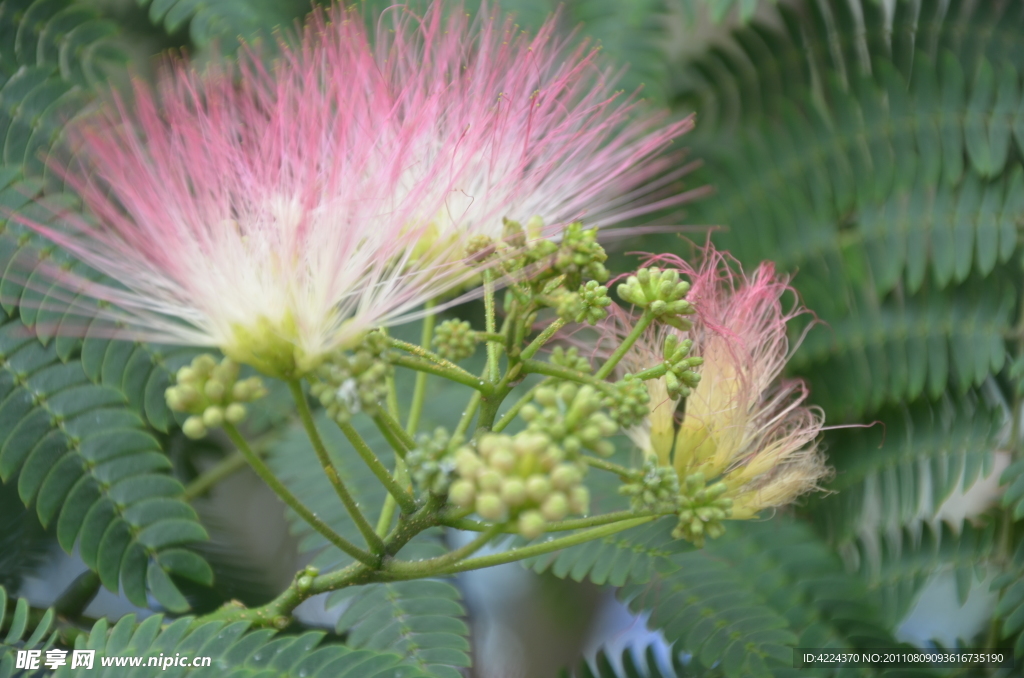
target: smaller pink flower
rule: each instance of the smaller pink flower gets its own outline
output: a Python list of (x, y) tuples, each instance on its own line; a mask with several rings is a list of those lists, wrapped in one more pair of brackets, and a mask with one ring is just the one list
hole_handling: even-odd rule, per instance
[[(633, 432), (633, 437), (647, 454), (656, 457), (661, 465), (673, 465), (682, 478), (698, 472), (711, 482), (716, 477), (726, 483), (733, 501), (732, 518), (749, 518), (765, 508), (783, 505), (813, 488), (828, 471), (816, 443), (825, 421), (821, 410), (806, 405), (808, 390), (803, 380), (783, 379), (781, 375), (790, 354), (786, 323), (803, 311), (799, 308), (786, 311), (782, 298), (793, 289), (776, 274), (773, 264), (763, 263), (750, 276), (735, 268), (724, 256), (708, 246), (699, 269), (672, 255), (656, 257), (659, 266), (676, 268), (691, 279), (692, 288), (687, 298), (696, 308), (692, 329), (685, 333), (663, 325), (647, 331), (628, 356), (627, 370), (636, 371), (658, 364), (666, 332), (693, 340), (691, 355), (703, 357), (699, 383), (685, 400), (681, 416), (676, 414), (679, 403), (671, 399), (660, 379), (649, 382), (651, 417), (645, 428)], [(609, 325), (612, 336), (618, 340), (628, 326), (620, 320)]]

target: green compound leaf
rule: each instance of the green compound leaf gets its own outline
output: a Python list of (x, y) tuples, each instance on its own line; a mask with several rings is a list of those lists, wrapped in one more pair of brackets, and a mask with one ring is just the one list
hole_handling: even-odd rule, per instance
[(1006, 644), (1012, 644), (1016, 656), (1020, 656), (1024, 649), (1024, 543), (1019, 528), (1016, 532), (1016, 548), (1011, 558), (1007, 560), (992, 583), (991, 590), (999, 592), (999, 598), (995, 611), (995, 616), (1000, 622), (1000, 637)]
[(440, 678), (459, 678), (463, 675), (459, 668), (470, 666), (469, 628), (463, 620), (466, 614), (458, 589), (446, 581), (420, 580), (353, 587), (336, 592), (328, 598), (328, 608), (343, 602), (347, 604), (336, 625), (338, 633), (346, 633), (346, 643), (355, 648), (397, 653), (408, 663), (431, 675)]
[(910, 609), (925, 583), (934, 575), (943, 572), (953, 572), (956, 579), (959, 602), (963, 605), (976, 581), (980, 581), (986, 574), (986, 565), (994, 560), (996, 525), (992, 524), (978, 529), (965, 522), (960, 528), (942, 522), (937, 526), (927, 525), (920, 531), (907, 529), (895, 534), (868, 534), (856, 543), (855, 550), (861, 576), (889, 628), (895, 627)]
[(965, 398), (945, 398), (934, 404), (924, 402), (884, 411), (879, 425), (868, 428), (855, 428), (829, 433), (827, 450), (829, 462), (835, 469), (835, 478), (827, 485), (834, 493), (812, 500), (814, 518), (824, 533), (837, 543), (849, 542), (864, 526), (865, 515), (880, 517), (868, 529), (896, 531), (930, 517), (953, 492), (970, 488), (978, 478), (989, 472), (1000, 440), (1004, 417), (1002, 410), (971, 393)]
[(234, 51), (241, 40), (267, 42), (274, 40), (273, 31), (280, 27), (290, 28), (291, 23), (309, 10), (309, 6), (301, 3), (266, 0), (137, 0), (140, 6), (147, 7), (150, 20), (157, 25), (161, 25), (171, 35), (186, 27), (193, 43), (198, 47), (215, 46), (227, 51)]
[(15, 675), (16, 655), (17, 650), (45, 650), (52, 646), (55, 637), (51, 630), (54, 626), (55, 616), (53, 609), (48, 609), (41, 613), (31, 608), (27, 599), (21, 598), (10, 600), (6, 589), (0, 585), (0, 678), (9, 678)]
[(714, 239), (750, 267), (768, 258), (790, 273), (801, 300), (823, 323), (810, 332), (793, 365), (811, 380), (812, 392), (833, 421), (856, 421), (886, 405), (968, 390), (1001, 370), (1007, 350), (1004, 339), (1016, 315), (1018, 231), (1024, 214), (1024, 168), (1020, 162), (1023, 51), (1015, 47), (1024, 18), (1004, 8), (958, 3), (946, 13), (942, 1), (897, 2), (891, 23), (879, 3), (830, 0), (780, 5), (778, 24), (755, 23), (735, 31), (727, 47), (710, 50), (679, 74), (678, 102), (702, 120), (691, 143), (706, 165), (699, 179), (715, 186), (717, 195), (690, 207), (689, 222), (724, 225)]
[(578, 581), (588, 580), (599, 585), (623, 586), (628, 583), (643, 583), (649, 580), (661, 560), (692, 549), (688, 542), (670, 536), (678, 521), (671, 516), (603, 538), (524, 561), (526, 565), (538, 573), (549, 572), (558, 578), (568, 578)]
[(69, 553), (77, 541), (81, 557), (111, 591), (122, 589), (133, 603), (145, 607), (147, 570), (151, 591), (162, 605), (173, 611), (187, 610), (187, 604), (167, 578), (169, 572), (210, 584), (213, 576), (207, 565), (177, 558), (161, 559), (161, 553), (207, 537), (192, 508), (178, 498), (184, 488), (168, 474), (170, 463), (155, 439), (147, 432), (141, 419), (125, 406), (124, 399), (117, 391), (92, 384), (79, 362), (61, 363), (52, 347), (42, 347), (19, 321), (0, 312), (0, 478), (6, 483), (16, 482), (19, 496), (26, 506), (33, 506), (41, 523), (55, 530), (58, 541)]
[(560, 675), (564, 678), (712, 678), (722, 675), (719, 671), (705, 667), (698, 658), (672, 652), (667, 661), (659, 659), (659, 653), (655, 646), (649, 646), (645, 648), (628, 647), (620, 653), (614, 653), (608, 648), (600, 650), (591, 661), (584, 661), (572, 672), (563, 671)]
[(12, 594), (17, 592), (25, 576), (31, 574), (40, 565), (53, 543), (53, 537), (45, 533), (36, 515), (22, 504), (15, 483), (5, 484), (0, 483), (0, 585)]
[[(792, 668), (793, 647), (875, 648), (897, 646), (869, 589), (860, 577), (847, 573), (837, 555), (804, 524), (783, 518), (769, 521), (729, 523), (726, 535), (702, 548), (664, 560), (657, 574), (648, 584), (626, 586), (621, 593), (635, 611), (650, 610), (649, 626), (661, 630), (676, 651), (694, 655), (699, 666), (715, 666), (724, 676), (781, 676), (796, 678), (810, 673)], [(836, 674), (824, 670), (817, 675), (874, 675), (863, 670)]]
[[(111, 628), (106, 620), (97, 621), (89, 634), (76, 638), (75, 649), (95, 651), (94, 668), (70, 668), (70, 662), (52, 675), (62, 678), (88, 678), (95, 675), (118, 676), (129, 675), (135, 678), (154, 678), (167, 675), (197, 677), (222, 676), (226, 678), (410, 678), (427, 678), (413, 667), (401, 664), (397, 655), (357, 650), (341, 645), (322, 643), (324, 632), (309, 632), (298, 635), (277, 635), (271, 630), (249, 631), (247, 623), (199, 622), (190, 616), (172, 621), (156, 614), (137, 624), (135, 615), (126, 615)], [(210, 661), (207, 667), (176, 666), (172, 663), (183, 658), (189, 662), (198, 657), (208, 657)], [(142, 656), (141, 665), (131, 670), (129, 659)], [(110, 668), (102, 669), (104, 658), (111, 662)]]

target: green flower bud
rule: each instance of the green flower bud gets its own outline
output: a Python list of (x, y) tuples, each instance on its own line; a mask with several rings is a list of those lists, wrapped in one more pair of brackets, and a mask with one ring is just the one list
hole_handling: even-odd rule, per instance
[(541, 536), (546, 530), (547, 522), (539, 511), (533, 510), (522, 512), (519, 518), (518, 523), (518, 531), (521, 536), (527, 539), (535, 539)]
[(452, 503), (464, 508), (468, 508), (474, 504), (475, 494), (475, 488), (472, 482), (463, 478), (452, 483), (449, 489), (449, 499)]
[(238, 403), (232, 403), (225, 409), (224, 414), (226, 420), (233, 424), (237, 424), (244, 420), (247, 414), (246, 406)]
[(217, 363), (211, 354), (204, 353), (194, 358), (191, 365), (195, 372), (202, 378), (208, 377)]
[(182, 430), (185, 435), (192, 439), (201, 439), (207, 435), (207, 429), (201, 417), (193, 415), (187, 418), (182, 427)]
[(549, 521), (559, 521), (565, 518), (569, 510), (569, 504), (568, 499), (564, 493), (560, 492), (553, 492), (543, 502), (541, 508), (541, 513), (544, 518)]
[(211, 380), (207, 381), (204, 388), (204, 393), (209, 400), (217, 402), (221, 401), (225, 393), (225, 388), (223, 383), (212, 378)]
[(165, 400), (170, 410), (179, 412), (186, 411), (187, 406), (181, 394), (181, 388), (172, 386), (165, 391)]
[(210, 406), (205, 409), (202, 416), (202, 421), (205, 426), (211, 428), (215, 428), (221, 426), (224, 420), (224, 410), (217, 406)]
[(176, 382), (180, 384), (194, 384), (198, 379), (198, 375), (196, 374), (196, 370), (189, 366), (183, 366), (176, 372)]
[(471, 448), (467, 447), (462, 447), (456, 452), (454, 460), (458, 474), (464, 478), (473, 478), (484, 468), (484, 464), (478, 455), (473, 452)]
[(520, 478), (509, 478), (502, 483), (500, 496), (507, 505), (514, 508), (523, 504), (527, 499), (526, 485)]
[(496, 492), (500, 490), (503, 480), (503, 476), (496, 470), (489, 468), (477, 474), (477, 485), (481, 490), (489, 492)]
[(537, 474), (529, 477), (526, 483), (526, 489), (528, 497), (535, 502), (541, 502), (545, 500), (552, 490), (552, 486), (550, 481), (546, 476)]
[(493, 453), (489, 461), (492, 468), (503, 474), (509, 473), (516, 467), (517, 461), (516, 455), (511, 450), (502, 449)]
[(572, 347), (567, 350), (560, 346), (556, 346), (553, 350), (549, 360), (552, 364), (568, 368), (579, 372), (590, 373), (592, 369), (588, 360), (580, 355), (576, 347)]
[(571, 490), (569, 494), (569, 507), (572, 513), (585, 516), (590, 513), (590, 492), (588, 488), (579, 484)]
[(487, 520), (496, 521), (501, 520), (504, 516), (506, 511), (506, 507), (499, 496), (492, 492), (483, 492), (477, 498), (475, 504), (475, 510), (481, 517)]
[(578, 467), (573, 464), (561, 464), (555, 468), (551, 474), (551, 481), (553, 486), (560, 490), (568, 490), (582, 481), (582, 475)]

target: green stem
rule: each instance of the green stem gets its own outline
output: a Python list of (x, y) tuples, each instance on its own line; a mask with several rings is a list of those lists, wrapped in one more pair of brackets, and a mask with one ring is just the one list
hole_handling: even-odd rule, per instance
[[(417, 372), (410, 410), (406, 425), (406, 432), (410, 435), (415, 435), (419, 424), (426, 392), (427, 379), (430, 373), (424, 372)], [(423, 318), (421, 337), (421, 347), (425, 348), (431, 344), (435, 322), (435, 316), (432, 312)], [(428, 311), (432, 309), (436, 303), (432, 300), (428, 300), (425, 305)]]
[(372, 417), (376, 424), (395, 451), (403, 460), (408, 451), (413, 449), (416, 445), (415, 440), (405, 431), (397, 420), (393, 417), (386, 410), (378, 408)]
[(585, 462), (589, 466), (616, 474), (625, 479), (633, 479), (639, 476), (641, 472), (634, 469), (630, 469), (611, 462), (586, 455), (581, 455), (581, 460)]
[(402, 508), (404, 513), (413, 513), (416, 508), (415, 500), (394, 478), (355, 428), (349, 423), (338, 422), (338, 426), (362, 459), (386, 489)]
[(493, 392), (493, 385), (460, 368), (452, 369), (447, 367), (410, 356), (395, 356), (389, 359), (392, 364), (421, 372), (435, 375), (464, 385), (486, 394)]
[(98, 593), (101, 586), (100, 576), (92, 570), (86, 570), (72, 581), (53, 604), (54, 610), (58, 615), (68, 619), (75, 619), (79, 618)]
[(481, 396), (480, 392), (474, 392), (471, 396), (466, 406), (458, 424), (453, 434), (452, 439), (464, 437), (475, 414), (480, 404)]
[(182, 496), (185, 501), (190, 501), (201, 496), (217, 484), (246, 466), (246, 459), (241, 453), (235, 452), (202, 473), (186, 486)]
[[(474, 376), (454, 363), (441, 357), (435, 353), (420, 346), (399, 340), (392, 337), (388, 337), (388, 345), (399, 348), (417, 357), (452, 371), (466, 375)], [(432, 320), (435, 316), (429, 316)]]
[(496, 433), (500, 432), (510, 424), (521, 409), (530, 402), (538, 389), (553, 382), (553, 378), (548, 377), (529, 389), (516, 403), (514, 403), (511, 407), (498, 421), (492, 428), (492, 431)]
[(277, 478), (266, 464), (253, 451), (234, 425), (229, 423), (224, 423), (225, 432), (236, 446), (256, 473), (281, 499), (288, 506), (327, 540), (348, 555), (369, 566), (376, 566), (380, 559), (359, 548), (335, 532), (295, 497)]
[(301, 602), (315, 594), (369, 581), (369, 575), (374, 571), (365, 564), (357, 562), (337, 571), (314, 578), (313, 585), (305, 589), (300, 589), (296, 581), (270, 602), (258, 607), (246, 609), (236, 601), (226, 604), (212, 613), (196, 618), (191, 628), (210, 621), (246, 621), (256, 627), (274, 627), (280, 629), (287, 627), (292, 621), (292, 612)]
[[(493, 270), (487, 268), (483, 273), (485, 316), (485, 322), (486, 332), (491, 335), (496, 335), (495, 289), (494, 290)], [(499, 380), (499, 350), (501, 341), (488, 340), (486, 345), (487, 349), (487, 370), (488, 380), (495, 385)]]
[(501, 342), (503, 345), (507, 340), (507, 336), (499, 332), (494, 332), (476, 331), (475, 334), (479, 341), (490, 341)]
[[(376, 528), (376, 533), (380, 536), (385, 536), (389, 531), (397, 507), (397, 503), (394, 496), (388, 494), (385, 498)], [(396, 481), (402, 488), (410, 488), (408, 471), (404, 460), (396, 455), (395, 470), (394, 477)]]
[(541, 374), (560, 379), (574, 381), (578, 383), (590, 385), (605, 393), (614, 394), (614, 387), (608, 382), (591, 375), (575, 370), (550, 363), (534, 360), (528, 360), (521, 363), (523, 372)]
[(357, 503), (340, 477), (317, 429), (300, 383), (296, 380), (290, 380), (288, 384), (297, 406), (300, 418), (326, 476), (360, 532), (374, 553), (383, 554), (384, 550), (384, 543), (374, 530), (360, 510)]
[(654, 516), (638, 517), (588, 529), (563, 537), (490, 555), (467, 559), (454, 564), (435, 566), (443, 557), (418, 562), (415, 573), (408, 572), (405, 568), (396, 569), (397, 563), (391, 563), (383, 573), (383, 578), (395, 580), (440, 576), (495, 566), (541, 555), (612, 535), (651, 521)]
[[(605, 525), (633, 518), (648, 517), (661, 517), (667, 513), (645, 512), (637, 512), (629, 510), (622, 511), (584, 518), (572, 519), (549, 523), (545, 529), (546, 533), (575, 530)], [(440, 523), (445, 526), (463, 530), (481, 532), (490, 528), (491, 524), (470, 519), (442, 517)], [(518, 534), (517, 526), (511, 524), (502, 525), (502, 533)]]
[(400, 561), (395, 561), (386, 566), (384, 578), (411, 579), (433, 576), (433, 572), (456, 564), (479, 550), (498, 534), (502, 532), (503, 525), (490, 525), (478, 536), (467, 544), (444, 555), (433, 559), (412, 562)]
[(636, 373), (634, 376), (643, 381), (659, 378), (665, 375), (668, 371), (668, 366), (664, 363), (660, 364)]
[(567, 323), (563, 318), (558, 318), (545, 328), (521, 353), (519, 357), (523, 360), (527, 360), (531, 358), (550, 340), (552, 336)]
[(605, 362), (595, 374), (595, 377), (602, 380), (608, 377), (617, 365), (655, 318), (650, 310), (645, 308), (643, 313), (633, 329), (620, 345)]

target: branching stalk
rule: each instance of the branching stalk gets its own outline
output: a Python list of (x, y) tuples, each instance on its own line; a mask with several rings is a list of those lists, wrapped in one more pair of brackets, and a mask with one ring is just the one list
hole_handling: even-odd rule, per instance
[(224, 431), (236, 446), (256, 473), (283, 501), (314, 529), (340, 550), (366, 565), (375, 566), (379, 562), (379, 558), (359, 548), (334, 531), (295, 497), (290, 490), (281, 483), (271, 470), (253, 451), (234, 425), (224, 422)]
[(338, 426), (356, 451), (388, 492), (395, 500), (405, 513), (413, 513), (416, 507), (415, 501), (411, 494), (400, 485), (381, 462), (356, 429), (349, 423), (339, 423)]
[(360, 532), (374, 553), (380, 554), (384, 553), (384, 544), (362, 513), (353, 497), (341, 478), (317, 429), (300, 383), (294, 380), (288, 382), (293, 398), (296, 403), (300, 418), (326, 476)]
[[(493, 336), (497, 334), (496, 327), (494, 272), (489, 268), (483, 271), (485, 315), (486, 332)], [(488, 380), (495, 385), (499, 380), (499, 351), (502, 340), (488, 340), (486, 344), (487, 352), (487, 372)]]
[(533, 357), (551, 338), (556, 333), (567, 323), (563, 318), (557, 318), (546, 328), (521, 352), (520, 356), (522, 360), (527, 360)]
[(396, 569), (397, 562), (390, 564), (381, 576), (386, 579), (397, 580), (420, 578), (427, 576), (440, 576), (501, 565), (548, 553), (596, 539), (603, 538), (651, 521), (655, 517), (648, 516), (639, 518), (633, 518), (585, 530), (563, 537), (490, 555), (471, 558), (449, 565), (436, 562), (444, 557), (417, 562), (415, 570), (403, 567)]
[(594, 375), (598, 379), (603, 380), (609, 376), (621, 360), (632, 347), (654, 319), (654, 315), (649, 309), (645, 309), (634, 328), (621, 344), (604, 363)]

